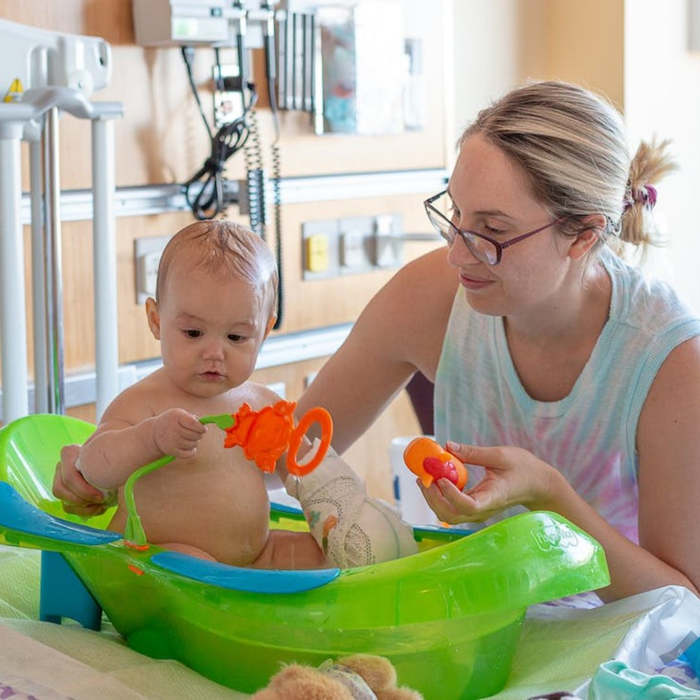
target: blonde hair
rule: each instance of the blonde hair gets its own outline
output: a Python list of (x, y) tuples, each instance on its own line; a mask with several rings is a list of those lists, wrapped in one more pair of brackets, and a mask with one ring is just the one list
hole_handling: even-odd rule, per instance
[(649, 208), (639, 195), (644, 185), (655, 183), (676, 167), (667, 151), (669, 141), (641, 143), (634, 157), (630, 160), (621, 115), (609, 102), (580, 87), (559, 81), (541, 81), (515, 89), (481, 112), (460, 138), (460, 145), (472, 134), (479, 133), (519, 164), (529, 176), (536, 198), (549, 209), (553, 217), (563, 219), (560, 229), (565, 235), (575, 235), (583, 231), (579, 218), (599, 213), (606, 217), (606, 228), (598, 233), (602, 242), (611, 235), (637, 246), (657, 243)]
[(164, 295), (165, 285), (172, 263), (177, 257), (186, 253), (192, 269), (200, 268), (212, 273), (217, 273), (224, 270), (233, 277), (244, 279), (252, 285), (261, 288), (268, 299), (269, 318), (275, 315), (277, 306), (278, 273), (273, 254), (260, 236), (240, 225), (230, 221), (217, 219), (195, 222), (178, 231), (170, 240), (163, 251), (159, 264), (156, 287), (156, 302), (160, 302)]

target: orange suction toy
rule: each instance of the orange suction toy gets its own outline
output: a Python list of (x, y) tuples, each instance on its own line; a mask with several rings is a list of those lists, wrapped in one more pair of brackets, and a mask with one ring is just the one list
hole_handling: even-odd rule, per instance
[(454, 484), (461, 491), (467, 481), (467, 471), (463, 463), (456, 457), (444, 449), (435, 441), (426, 437), (419, 437), (412, 440), (405, 449), (403, 455), (404, 461), (410, 470), (418, 476), (423, 484), (427, 488), (437, 479), (446, 478)]
[[(289, 473), (299, 476), (308, 474), (319, 465), (325, 456), (332, 438), (332, 420), (329, 413), (321, 407), (316, 407), (308, 411), (294, 428), (293, 415), (296, 402), (280, 401), (272, 406), (267, 406), (259, 411), (253, 411), (249, 405), (244, 402), (233, 417), (234, 421), (232, 426), (225, 428), (226, 432), (225, 447), (241, 446), (247, 458), (253, 460), (262, 471), (273, 472), (278, 458), (287, 450), (287, 468)], [(320, 444), (315, 455), (307, 464), (299, 465), (295, 459), (303, 437), (308, 429), (315, 421), (321, 425), (322, 432)]]

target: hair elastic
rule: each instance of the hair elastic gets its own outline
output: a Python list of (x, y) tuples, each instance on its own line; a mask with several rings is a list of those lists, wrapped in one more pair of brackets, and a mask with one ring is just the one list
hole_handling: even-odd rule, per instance
[(636, 203), (641, 204), (650, 210), (654, 208), (657, 200), (657, 190), (652, 184), (647, 184), (633, 188), (629, 186), (626, 191), (624, 201), (624, 212)]

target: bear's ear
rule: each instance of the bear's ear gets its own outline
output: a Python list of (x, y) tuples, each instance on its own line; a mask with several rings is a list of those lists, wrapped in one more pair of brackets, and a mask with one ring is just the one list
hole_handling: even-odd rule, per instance
[(352, 700), (352, 696), (342, 684), (313, 668), (296, 664), (292, 664), (285, 667), (271, 678), (268, 687), (257, 692), (250, 699), (252, 700)]
[(377, 700), (424, 700), (421, 693), (413, 689), (402, 687), (397, 687), (397, 675), (394, 667), (389, 660), (381, 656), (366, 654), (355, 654), (350, 656), (339, 658), (335, 664), (349, 669), (361, 677), (376, 695)]
[(347, 667), (362, 677), (374, 692), (395, 687), (397, 682), (397, 677), (395, 669), (389, 660), (381, 656), (366, 654), (356, 654), (350, 656), (339, 658), (336, 663)]

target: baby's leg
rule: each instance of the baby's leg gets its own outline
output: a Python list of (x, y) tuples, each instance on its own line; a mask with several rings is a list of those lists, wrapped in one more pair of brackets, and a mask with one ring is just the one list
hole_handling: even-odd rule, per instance
[(310, 533), (281, 530), (270, 530), (267, 542), (261, 553), (250, 566), (255, 568), (272, 569), (311, 569), (328, 567), (329, 565), (323, 553)]
[(368, 565), (401, 557), (418, 552), (412, 530), (387, 503), (368, 497), (363, 483), (354, 472), (331, 448), (328, 454), (319, 467), (306, 476), (298, 478), (290, 475), (285, 484), (288, 493), (299, 500), (313, 536), (331, 564), (344, 568)]
[(205, 551), (191, 545), (176, 543), (163, 543), (157, 545), (167, 550), (174, 551), (190, 555), (196, 557), (212, 561), (216, 561), (216, 559)]

